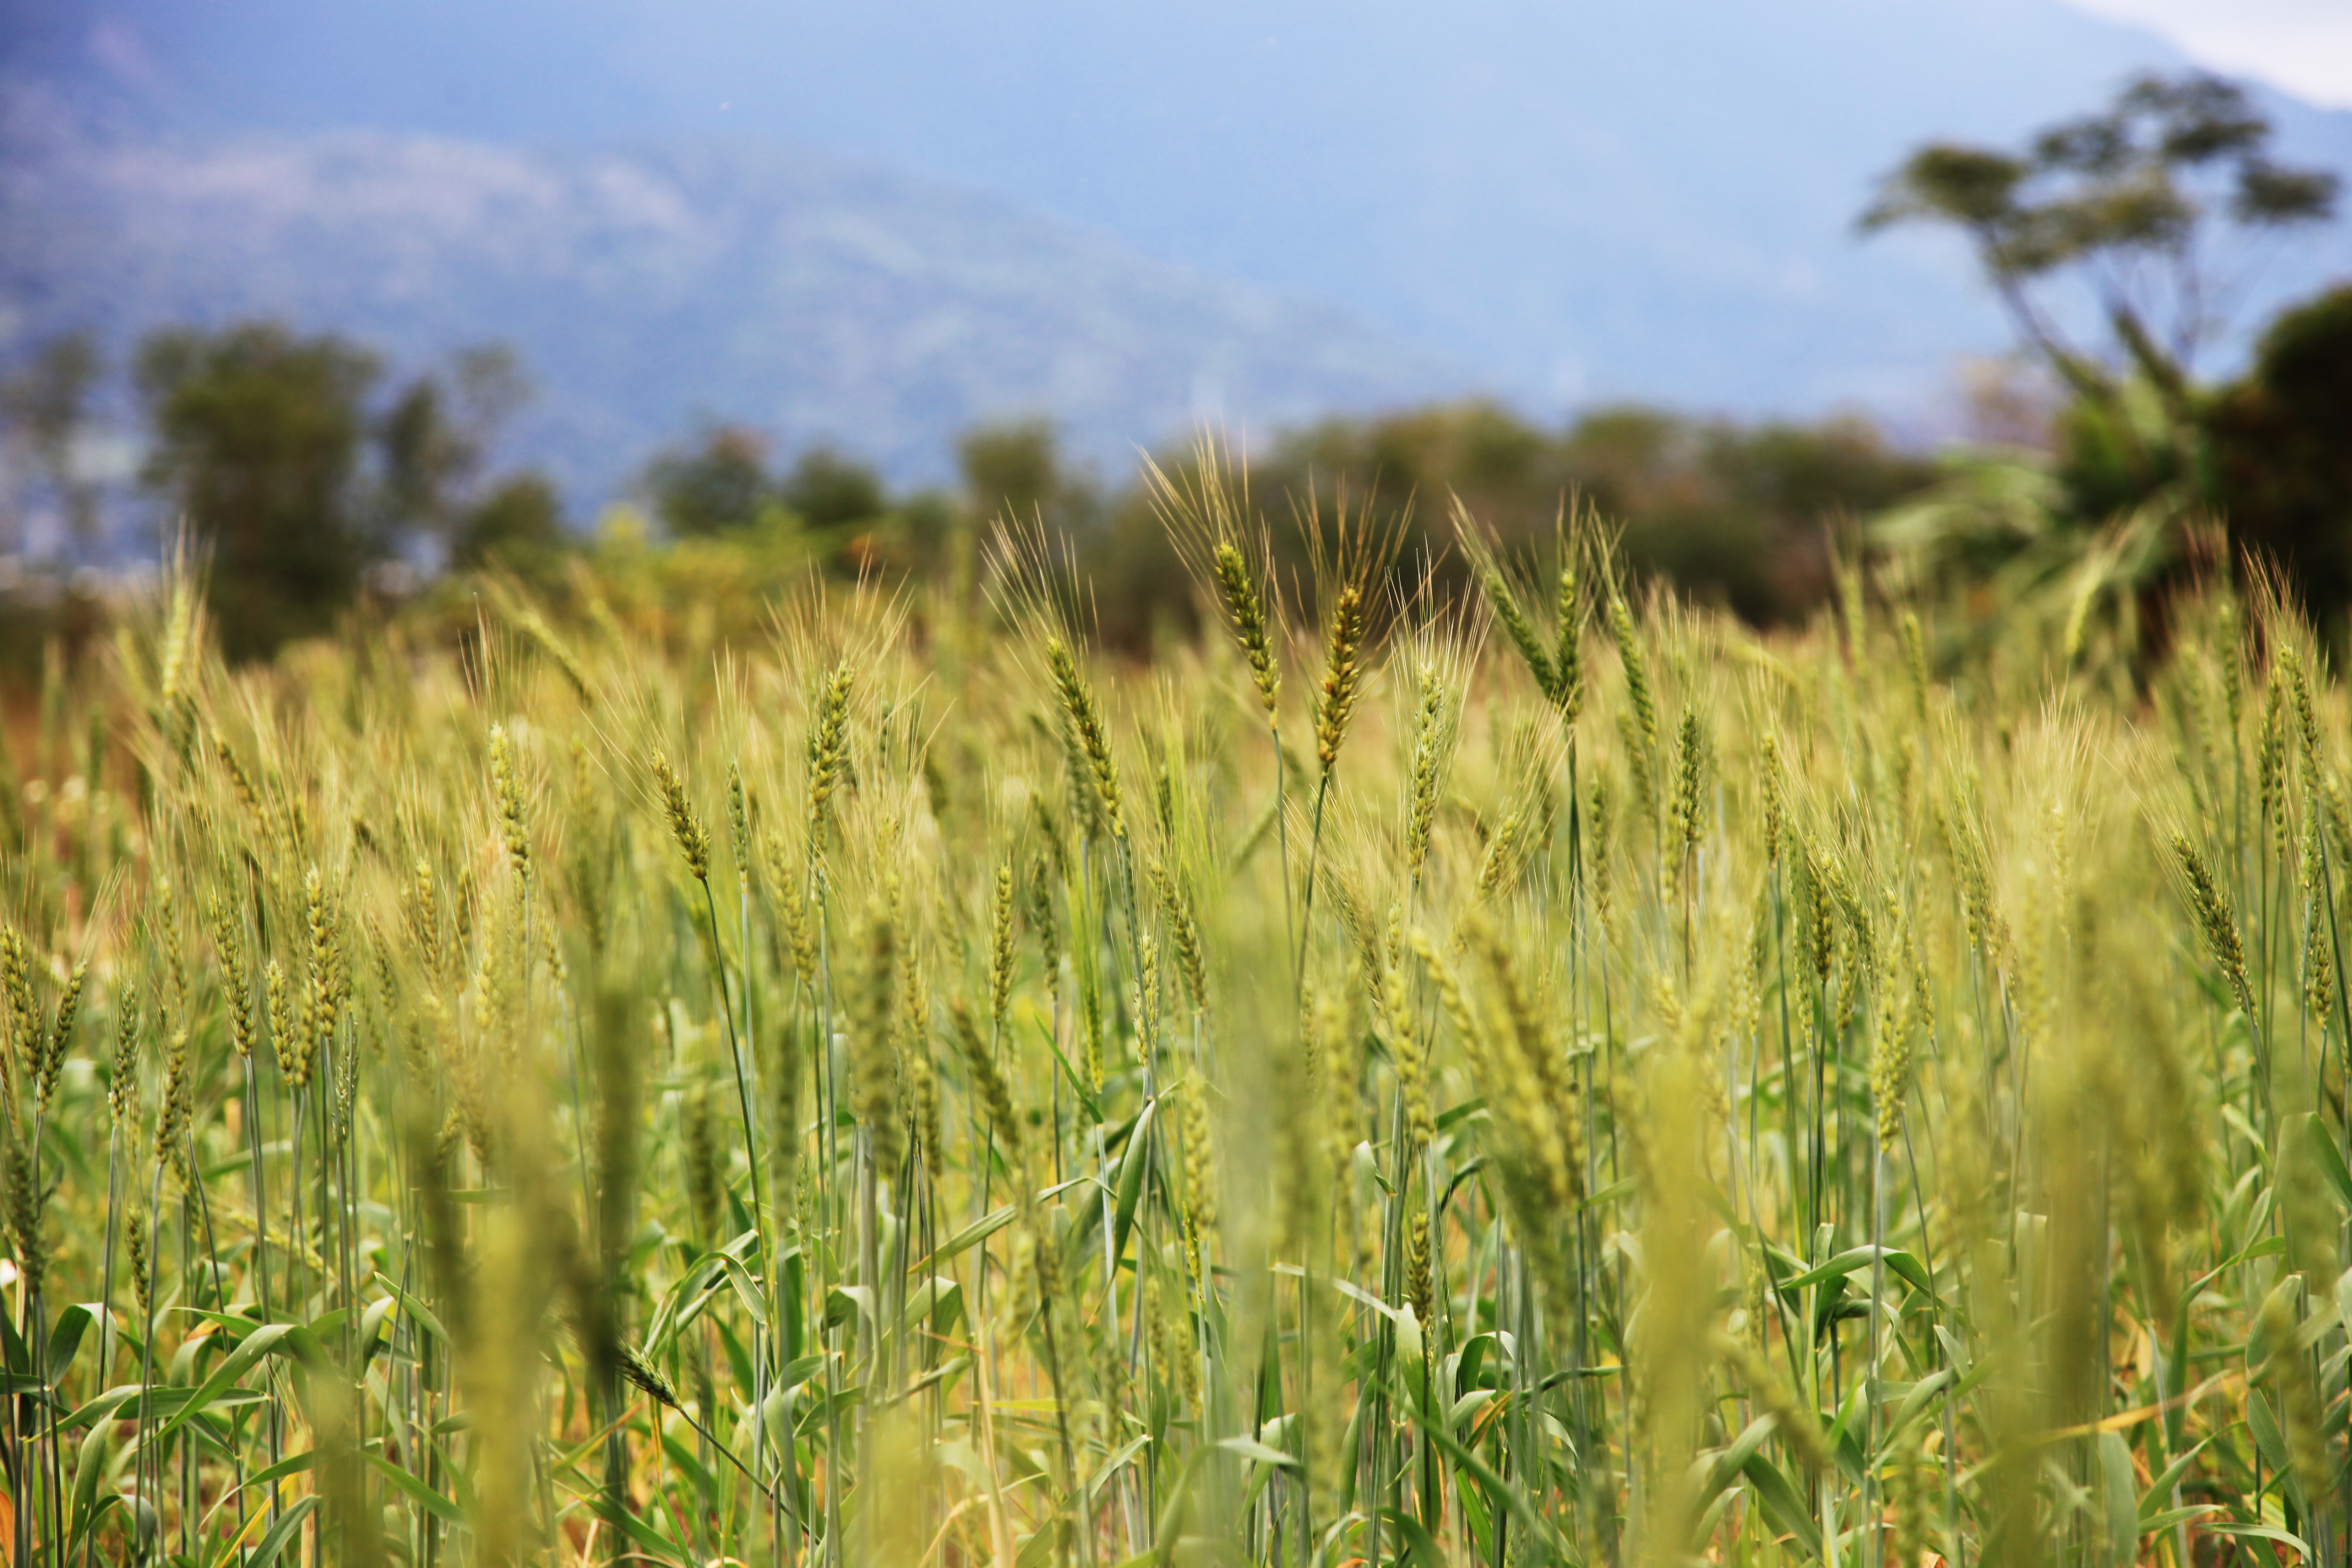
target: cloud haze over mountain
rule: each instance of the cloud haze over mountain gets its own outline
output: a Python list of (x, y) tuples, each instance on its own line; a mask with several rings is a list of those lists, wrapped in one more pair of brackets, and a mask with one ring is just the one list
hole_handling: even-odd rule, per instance
[[(700, 409), (914, 457), (973, 414), (1035, 406), (1066, 417), (1096, 453), (1160, 439), (1203, 406), (1249, 424), (1482, 387), (1546, 416), (1603, 398), (1641, 397), (1737, 412), (1928, 407), (1959, 356), (2005, 341), (1959, 247), (1925, 233), (1859, 242), (1851, 225), (1876, 174), (1928, 135), (2000, 139), (2098, 101), (2129, 71), (2181, 63), (2167, 44), (2045, 0), (1660, 0), (1644, 5), (1473, 0), (1449, 6), (1219, 0), (1176, 5), (868, 0), (856, 6), (716, 0), (689, 8), (635, 0), (416, 0), (319, 7), (278, 0), (131, 1), (49, 11), (14, 28), (7, 67), (110, 143), (82, 192), (106, 258), (80, 303), (126, 329), (141, 314), (280, 309), (308, 323), (367, 331), (406, 355), (489, 335), (515, 340), (589, 448), (635, 454)], [(19, 331), (59, 321), (71, 254), (0, 238)], [(2288, 156), (2352, 169), (2352, 119), (2265, 94)], [(2352, 256), (2343, 226), (2269, 264), (2252, 304), (2307, 289)], [(627, 216), (614, 170), (660, 192), (669, 216)], [(71, 181), (15, 177), (6, 201), (67, 201)]]
[(799, 441), (827, 437), (908, 474), (938, 470), (950, 433), (977, 419), (1055, 411), (1079, 448), (1110, 458), (1200, 420), (1302, 421), (1332, 407), (1375, 405), (1470, 384), (1465, 368), (1361, 327), (1336, 311), (1149, 258), (1107, 237), (939, 182), (815, 154), (730, 144), (689, 144), (620, 153), (534, 153), (442, 138), (335, 132), (193, 151), (146, 145), (75, 149), (0, 177), (8, 205), (44, 216), (0, 234), (0, 291), (30, 321), (89, 324), (118, 342), (152, 322), (268, 315), (337, 329), (418, 358), (467, 342), (500, 339), (520, 345), (538, 391), (515, 436), (570, 488), (608, 492), (659, 442), (698, 417), (746, 419)]

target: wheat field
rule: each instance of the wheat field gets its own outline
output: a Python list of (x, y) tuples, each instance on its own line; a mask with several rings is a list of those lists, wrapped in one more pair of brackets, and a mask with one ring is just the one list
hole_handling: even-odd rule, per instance
[(1447, 602), (1348, 515), (1309, 519), (1310, 568), (1276, 572), (1275, 533), (1213, 468), (1160, 495), (1200, 585), (1208, 630), (1138, 667), (1095, 655), (1082, 592), (1037, 538), (1009, 530), (968, 591), (810, 584), (754, 642), (717, 645), (584, 575), (565, 615), (497, 590), (457, 647), (379, 631), (231, 671), (211, 652), (199, 574), (182, 569), (100, 656), (56, 672), (0, 783), (7, 1527), (16, 1564), (1038, 1564), (2343, 1563), (2348, 1508), (2346, 1012), (2347, 707), (2312, 637), (2257, 575), (2181, 596), (2161, 660), (2095, 616), (1988, 638), (1852, 567), (1817, 625), (1769, 638), (1626, 580), (1592, 518), (1507, 557), (1458, 519), (1474, 598)]

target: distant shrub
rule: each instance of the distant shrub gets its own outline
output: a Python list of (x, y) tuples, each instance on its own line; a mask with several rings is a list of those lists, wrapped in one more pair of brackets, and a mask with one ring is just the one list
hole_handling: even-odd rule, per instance
[[(1896, 450), (1862, 418), (1745, 426), (1630, 405), (1595, 411), (1554, 435), (1491, 403), (1469, 401), (1377, 418), (1328, 420), (1290, 436), (1252, 463), (1249, 502), (1275, 522), (1277, 574), (1287, 584), (1306, 566), (1307, 529), (1287, 526), (1313, 516), (1328, 528), (1342, 506), (1368, 508), (1376, 528), (1399, 532), (1398, 586), (1411, 591), (1426, 570), (1444, 592), (1464, 584), (1463, 563), (1450, 559), (1449, 497), (1458, 496), (1510, 554), (1547, 550), (1563, 511), (1587, 503), (1622, 532), (1622, 559), (1632, 574), (1657, 578), (1761, 626), (1801, 618), (1828, 591), (1826, 531), (1923, 489), (1936, 473), (1929, 460)], [(1147, 645), (1157, 626), (1190, 625), (1189, 591), (1145, 497), (1130, 489), (1113, 503), (1107, 529), (1081, 542), (1108, 637), (1133, 648)], [(1162, 467), (1190, 476), (1189, 458), (1167, 458)]]

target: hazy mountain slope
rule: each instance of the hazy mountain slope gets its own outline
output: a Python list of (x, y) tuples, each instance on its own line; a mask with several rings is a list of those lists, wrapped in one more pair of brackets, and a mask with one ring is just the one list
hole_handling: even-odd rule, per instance
[[(79, 0), (25, 48), (110, 80), (175, 125), (307, 132), (355, 123), (527, 142), (691, 130), (758, 133), (931, 173), (1100, 227), (1152, 254), (1265, 287), (1318, 296), (1457, 360), (1539, 406), (1625, 392), (1748, 409), (1916, 400), (1945, 375), (1956, 351), (2000, 345), (2003, 335), (1957, 248), (1922, 237), (1857, 242), (1850, 226), (1875, 174), (1929, 134), (2001, 138), (2094, 103), (2130, 70), (2180, 63), (2168, 45), (2044, 0), (1467, 0), (1440, 7), (1398, 0), (1216, 0), (1108, 6), (1097, 1), (707, 0), (688, 9), (636, 0), (411, 0), (408, 5), (320, 7), (283, 0), (221, 0), (198, 9), (163, 0)], [(2271, 97), (2294, 153), (2352, 169), (2352, 115), (2317, 113)], [(2352, 265), (2352, 229), (2265, 269), (2259, 305)]]
[(118, 344), (153, 323), (265, 314), (351, 332), (409, 363), (470, 342), (501, 339), (520, 346), (541, 391), (516, 439), (517, 450), (548, 455), (571, 486), (601, 493), (699, 414), (751, 421), (795, 443), (828, 435), (909, 475), (940, 471), (950, 434), (980, 417), (1053, 411), (1084, 449), (1125, 467), (1135, 444), (1165, 440), (1203, 416), (1258, 426), (1412, 398), (1467, 383), (1462, 368), (1372, 332), (1332, 311), (1148, 258), (1110, 239), (949, 186), (834, 158), (719, 145), (556, 155), (432, 138), (351, 133), (187, 149), (149, 143), (48, 144), (41, 156), (0, 164), (0, 301), (18, 342), (68, 325), (93, 324)]

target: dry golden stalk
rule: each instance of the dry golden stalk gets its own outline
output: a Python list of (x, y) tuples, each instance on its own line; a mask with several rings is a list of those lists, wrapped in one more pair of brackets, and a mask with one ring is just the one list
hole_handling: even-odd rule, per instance
[(899, 1104), (897, 1066), (891, 1045), (891, 1022), (896, 984), (898, 936), (893, 898), (869, 918), (859, 958), (861, 970), (851, 1000), (850, 1068), (853, 1112), (867, 1130), (875, 1171), (885, 1179), (895, 1179), (903, 1155), (904, 1124)]
[(1149, 934), (1140, 937), (1139, 977), (1130, 998), (1138, 1065), (1149, 1072), (1153, 1065), (1163, 993), (1157, 942)]
[(2285, 795), (2284, 684), (2279, 669), (2274, 668), (2267, 688), (2264, 709), (2257, 741), (2257, 790), (2264, 824), (2274, 828), (2284, 822)]
[(10, 1040), (5, 1050), (0, 1050), (0, 1095), (13, 1110), (20, 1074), (37, 1079), (40, 1070), (44, 1032), (40, 1012), (31, 991), (27, 956), (21, 934), (13, 927), (0, 927), (0, 994), (10, 1026)]
[(898, 1053), (902, 1081), (912, 1102), (905, 1109), (908, 1125), (918, 1142), (927, 1169), (936, 1175), (943, 1159), (942, 1126), (935, 1067), (931, 1052), (929, 997), (919, 963), (909, 962), (900, 964)]
[(427, 979), (437, 984), (446, 977), (441, 935), (441, 922), (432, 868), (423, 858), (415, 859), (411, 878), (402, 890), (403, 913)]
[(1555, 1213), (1569, 1213), (1582, 1197), (1582, 1167), (1578, 1144), (1577, 1093), (1507, 944), (1487, 921), (1472, 921), (1466, 933), (1486, 965), (1498, 1005), (1495, 1015), (1501, 1026), (1488, 1031), (1507, 1103), (1505, 1110), (1529, 1160), (1538, 1170)]
[(575, 656), (537, 609), (527, 606), (513, 617), (519, 628), (554, 665), (583, 703), (592, 700), (591, 687), (584, 669)]
[(177, 723), (191, 701), (186, 668), (194, 616), (196, 595), (192, 580), (184, 574), (175, 574), (168, 618), (163, 643), (163, 657), (158, 688), (161, 716), (165, 724)]
[(12, 1121), (0, 1125), (0, 1172), (5, 1172), (9, 1222), (21, 1288), (28, 1300), (37, 1300), (43, 1289), (48, 1258), (42, 1226), (44, 1197), (27, 1138), (16, 1131)]
[(47, 1034), (45, 1053), (41, 1061), (35, 1088), (37, 1107), (45, 1110), (54, 1097), (88, 978), (89, 966), (87, 960), (78, 962), (70, 973)]
[(1010, 863), (997, 867), (992, 903), (989, 1008), (992, 1028), (1001, 1037), (1009, 1019), (1013, 976), (1013, 929), (1014, 879)]
[(255, 1022), (242, 933), (228, 902), (215, 891), (207, 900), (217, 959), (221, 966), (226, 1030), (232, 1046), (240, 1059), (251, 1056)]
[(1119, 784), (1108, 737), (1096, 700), (1066, 643), (1057, 636), (1048, 636), (1045, 647), (1048, 667), (1061, 708), (1066, 734), (1090, 773), (1108, 829), (1114, 837), (1125, 838)]
[(1702, 794), (1705, 741), (1696, 711), (1685, 707), (1678, 729), (1676, 773), (1670, 811), (1676, 851), (1685, 858), (1696, 851), (1702, 832), (1704, 802)]
[(2243, 725), (2243, 676), (2242, 637), (2234, 602), (2225, 594), (2221, 596), (2216, 611), (2215, 626), (2216, 651), (2221, 668), (2225, 709), (2229, 721), (2233, 749)]
[(127, 1219), (127, 1254), (134, 1300), (143, 1318), (151, 1309), (150, 1264), (144, 1205), (131, 1205)]
[(740, 881), (748, 891), (751, 887), (754, 874), (754, 864), (751, 849), (751, 827), (750, 801), (739, 763), (730, 761), (728, 772), (728, 802), (730, 850)]
[(331, 1043), (341, 1005), (349, 992), (349, 977), (341, 937), (340, 918), (315, 865), (305, 875), (305, 901), (310, 946), (310, 973), (309, 1021), (311, 1031), (302, 1068), (303, 1082), (307, 1082), (317, 1051)]
[(1149, 863), (1148, 874), (1159, 897), (1177, 956), (1179, 971), (1190, 1005), (1196, 1014), (1207, 1011), (1207, 981), (1206, 960), (1199, 930), (1174, 877), (1157, 857)]
[(1022, 1132), (1008, 1084), (979, 1031), (968, 1005), (959, 996), (950, 1005), (951, 1021), (972, 1092), (982, 1107), (1008, 1168), (1013, 1171), (1018, 1184), (1021, 1163)]
[(832, 798), (841, 779), (847, 761), (849, 702), (854, 684), (854, 671), (845, 658), (836, 663), (821, 689), (807, 743), (807, 827), (811, 862), (822, 859), (824, 829)]
[(1556, 604), (1556, 647), (1552, 697), (1566, 723), (1572, 727), (1580, 715), (1583, 698), (1583, 668), (1581, 647), (1581, 608), (1579, 577), (1571, 565), (1563, 565), (1559, 574)]
[(1628, 604), (1622, 594), (1612, 592), (1608, 605), (1611, 627), (1619, 652), (1637, 732), (1643, 752), (1654, 756), (1658, 740), (1657, 716), (1645, 658)]
[(138, 1062), (141, 1019), (138, 993), (135, 983), (126, 982), (115, 998), (116, 1037), (108, 1085), (108, 1103), (115, 1129), (119, 1132), (135, 1124), (139, 1111)]
[(1033, 864), (1029, 888), (1028, 923), (1037, 941), (1049, 998), (1058, 1006), (1063, 999), (1061, 964), (1062, 954), (1059, 924), (1051, 885), (1051, 869), (1042, 858)]
[(182, 1154), (181, 1143), (187, 1126), (191, 1089), (188, 1079), (188, 1031), (184, 1027), (174, 1029), (169, 1038), (164, 1059), (164, 1078), (155, 1136), (154, 1156), (158, 1163), (177, 1163)]
[(769, 869), (769, 889), (783, 933), (786, 950), (795, 976), (803, 986), (813, 988), (816, 984), (820, 916), (814, 902), (803, 900), (802, 872), (790, 861), (783, 838), (772, 827), (762, 834), (762, 845)]
[(684, 857), (690, 875), (698, 881), (708, 881), (710, 846), (708, 833), (692, 808), (683, 782), (664, 752), (656, 749), (650, 759), (669, 828)]
[(1441, 1005), (1467, 1054), (1475, 1061), (1486, 1058), (1486, 1033), (1462, 986), (1430, 936), (1416, 928), (1409, 933), (1408, 941), (1437, 990)]
[(1414, 1311), (1416, 1319), (1425, 1329), (1433, 1321), (1435, 1296), (1431, 1250), (1429, 1220), (1425, 1209), (1416, 1207), (1409, 1214), (1406, 1282), (1407, 1300)]
[(2228, 892), (2218, 884), (2207, 864), (2184, 834), (2175, 832), (2171, 844), (2186, 882), (2191, 912), (2195, 916), (2209, 952), (2248, 1018), (2253, 1018), (2255, 1009), (2245, 971), (2245, 956)]
[(684, 1150), (689, 1212), (693, 1215), (696, 1239), (706, 1251), (718, 1248), (725, 1238), (720, 1235), (721, 1187), (718, 1165), (717, 1143), (708, 1087), (699, 1083), (686, 1096), (683, 1113)]
[(275, 838), (270, 815), (252, 777), (226, 739), (215, 737), (215, 754), (228, 774), (233, 790), (248, 816), (257, 839), (266, 845)]
[(1925, 720), (1931, 680), (1923, 627), (1916, 612), (1906, 610), (1900, 623), (1907, 671), (1911, 682), (1917, 716)]
[(1389, 1034), (1391, 1057), (1403, 1102), (1409, 1132), (1414, 1148), (1425, 1148), (1434, 1139), (1435, 1130), (1430, 1094), (1426, 1048), (1414, 1029), (1412, 988), (1399, 948), (1402, 941), (1393, 941), (1382, 980), (1381, 1001)]
[(1212, 1138), (1204, 1082), (1198, 1073), (1185, 1080), (1181, 1092), (1183, 1121), (1186, 1214), (1196, 1273), (1201, 1239), (1216, 1225), (1218, 1210)]
[(1904, 1114), (1912, 1077), (1912, 1037), (1915, 1026), (1916, 991), (1902, 976), (1882, 963), (1877, 1014), (1869, 1069), (1876, 1135), (1879, 1151), (1891, 1157), (1899, 1150)]
[(1785, 786), (1777, 737), (1768, 731), (1760, 743), (1760, 765), (1759, 780), (1762, 857), (1768, 867), (1779, 865), (1785, 835)]
[(2335, 971), (2334, 942), (2326, 935), (2326, 886), (2319, 810), (2315, 806), (2305, 812), (2301, 875), (2304, 900), (2304, 948), (2302, 981), (2306, 1015), (2324, 1030), (2327, 1026), (2334, 998)]
[(1271, 721), (1278, 711), (1280, 675), (1270, 631), (1270, 623), (1257, 583), (1240, 550), (1230, 540), (1220, 540), (1213, 549), (1212, 558), (1220, 591), (1267, 720)]
[(1404, 856), (1407, 875), (1417, 879), (1424, 871), (1453, 739), (1445, 683), (1434, 666), (1422, 670), (1415, 720)]
[(511, 864), (519, 876), (528, 877), (530, 869), (530, 848), (525, 822), (521, 784), (515, 767), (509, 738), (504, 726), (493, 725), (490, 733), (490, 767), (502, 840)]
[(295, 1005), (293, 985), (280, 962), (273, 957), (267, 966), (264, 978), (267, 1015), (269, 1024), (273, 1048), (279, 1070), (295, 1088), (304, 1087), (309, 1080), (308, 1033)]
[(1326, 777), (1334, 770), (1349, 727), (1362, 682), (1361, 655), (1366, 628), (1361, 590), (1354, 582), (1341, 585), (1333, 610), (1327, 640), (1326, 661), (1315, 718), (1318, 758)]
[(2292, 643), (2281, 647), (2278, 660), (2285, 674), (2297, 728), (2301, 757), (2306, 783), (2315, 782), (2320, 773), (2322, 752), (2319, 730), (2311, 690), (2301, 657)]
[[(1480, 575), (1481, 585), (1496, 620), (1529, 669), (1539, 691), (1549, 700), (1558, 700), (1559, 678), (1551, 651), (1546, 647), (1501, 570), (1489, 560)], [(1567, 591), (1572, 595), (1572, 585)]]

